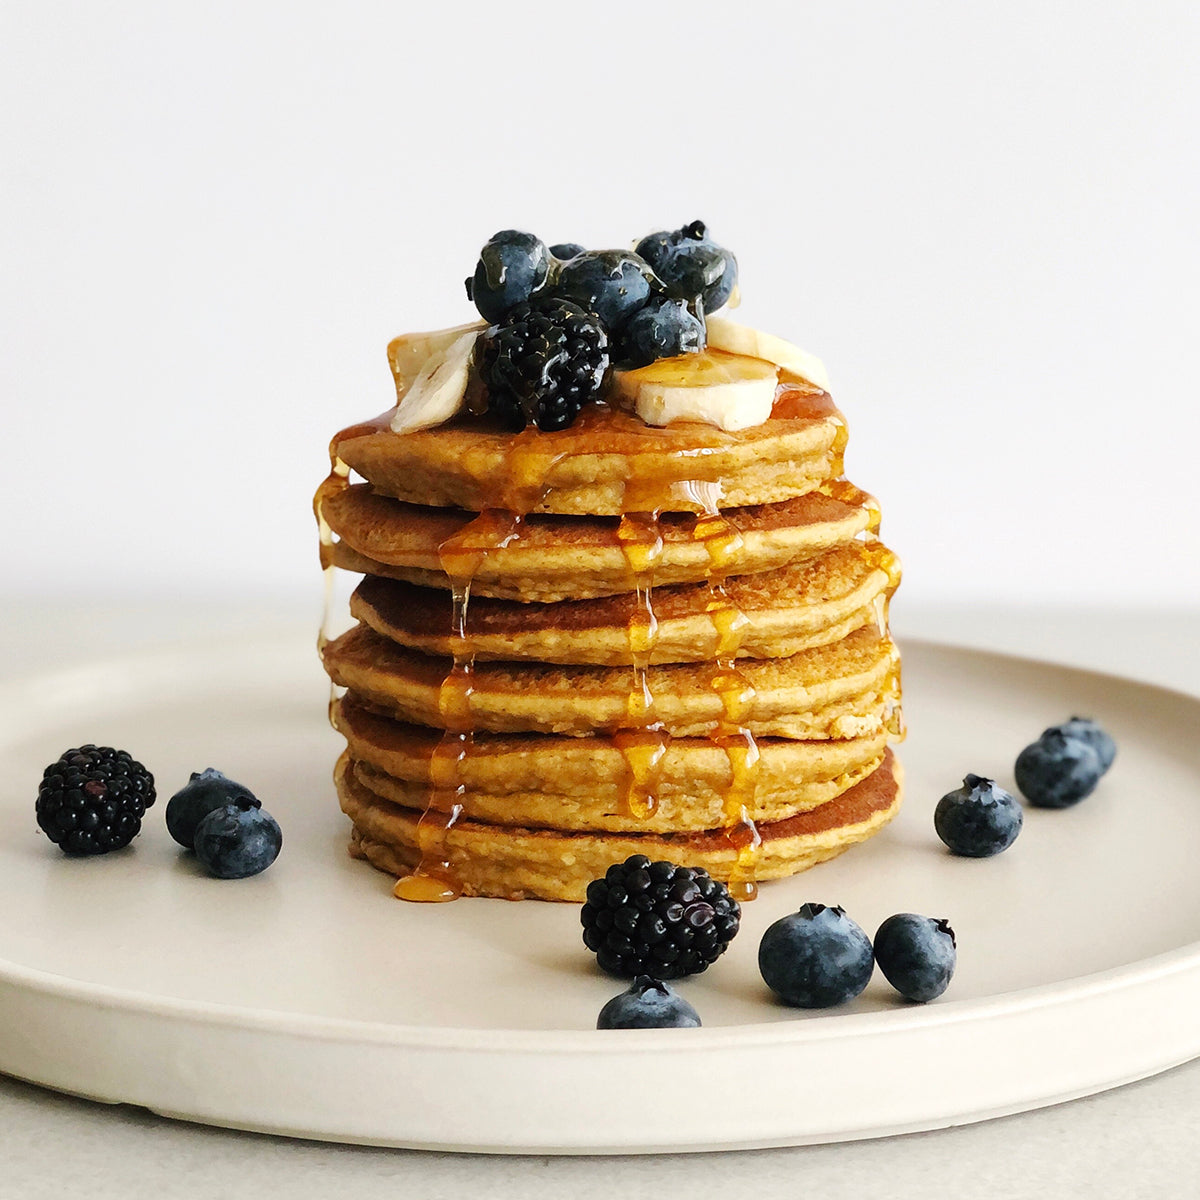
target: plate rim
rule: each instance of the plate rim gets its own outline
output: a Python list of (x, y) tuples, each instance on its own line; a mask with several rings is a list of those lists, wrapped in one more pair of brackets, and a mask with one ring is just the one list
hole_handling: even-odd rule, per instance
[[(430, 1047), (449, 1051), (504, 1050), (513, 1053), (542, 1051), (603, 1052), (607, 1039), (597, 1039), (595, 1029), (526, 1029), (420, 1025), (361, 1020), (159, 996), (149, 992), (84, 981), (0, 958), (0, 985), (21, 986), (66, 1000), (90, 999), (108, 1010), (239, 1028), (251, 1027), (326, 1041), (369, 1042), (382, 1045)], [(1130, 987), (1200, 967), (1199, 939), (1151, 956), (1096, 972), (981, 997), (922, 1005), (899, 1002), (894, 1009), (861, 1013), (829, 1013), (777, 1021), (676, 1030), (619, 1030), (660, 1048), (695, 1049), (695, 1044), (792, 1044), (815, 1040), (840, 1039), (984, 1019), (995, 1010), (1016, 1011), (1053, 1006)], [(208, 640), (193, 640), (90, 660), (47, 673), (28, 675), (0, 683), (0, 708), (34, 684), (44, 687), (62, 677), (97, 678), (115, 667), (127, 671), (159, 669), (172, 660), (212, 662)], [(1134, 677), (1041, 658), (929, 638), (899, 638), (898, 642), (927, 652), (960, 654), (1034, 668), (1043, 667), (1150, 691), (1199, 708), (1200, 695)], [(293, 661), (295, 646), (290, 640), (246, 636), (235, 640), (254, 647), (259, 658)]]

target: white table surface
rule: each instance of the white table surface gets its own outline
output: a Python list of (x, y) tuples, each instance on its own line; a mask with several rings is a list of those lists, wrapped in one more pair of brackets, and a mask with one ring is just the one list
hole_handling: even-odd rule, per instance
[[(1200, 1166), (1200, 1060), (1151, 1079), (1064, 1105), (957, 1129), (849, 1144), (712, 1155), (599, 1158), (489, 1158), (308, 1143), (174, 1123), (131, 1107), (95, 1105), (0, 1077), (0, 1196), (32, 1200), (80, 1196), (89, 1200), (258, 1196), (272, 1191), (296, 1200), (312, 1197), (470, 1197), (572, 1200), (664, 1191), (671, 1195), (850, 1198), (974, 1198), (1177, 1196), (1193, 1195)], [(897, 604), (897, 632), (996, 649), (1127, 674), (1200, 695), (1200, 612), (1021, 610), (910, 611)], [(0, 658), (7, 678), (84, 659), (268, 628), (291, 627), (308, 637), (317, 613), (258, 602), (233, 608), (184, 604), (173, 598), (156, 605), (119, 603), (78, 605), (11, 600), (0, 603)]]

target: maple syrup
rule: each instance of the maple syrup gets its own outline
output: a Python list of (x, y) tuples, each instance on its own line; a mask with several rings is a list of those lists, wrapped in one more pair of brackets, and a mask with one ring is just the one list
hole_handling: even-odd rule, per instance
[(625, 557), (634, 586), (635, 603), (626, 628), (631, 675), (626, 707), (627, 728), (618, 730), (611, 740), (624, 759), (625, 775), (619, 810), (624, 815), (642, 819), (651, 816), (657, 807), (657, 794), (669, 735), (655, 718), (654, 699), (649, 682), (648, 668), (658, 634), (658, 624), (653, 605), (653, 573), (665, 550), (658, 511), (634, 511), (622, 515), (616, 529), (616, 536)]
[(747, 724), (756, 701), (755, 689), (736, 663), (750, 620), (729, 596), (725, 583), (745, 543), (740, 531), (719, 508), (719, 487), (697, 483), (694, 493), (703, 507), (692, 528), (692, 540), (702, 543), (709, 557), (707, 614), (714, 627), (715, 647), (709, 685), (721, 702), (721, 714), (709, 736), (709, 741), (725, 754), (729, 769), (729, 782), (721, 799), (726, 839), (737, 853), (728, 883), (731, 895), (740, 902), (754, 899), (758, 892), (755, 877), (762, 841), (752, 814), (759, 772), (760, 752), (754, 735)]
[(818, 486), (817, 491), (831, 498), (851, 506), (866, 509), (868, 516), (867, 534), (878, 535), (881, 525), (881, 506), (875, 497), (851, 482), (842, 475), (825, 481)]
[[(693, 511), (692, 541), (703, 545), (709, 557), (707, 614), (713, 625), (714, 649), (709, 685), (720, 701), (720, 713), (707, 737), (726, 756), (730, 776), (721, 801), (725, 835), (737, 855), (728, 886), (737, 900), (752, 900), (758, 891), (754, 876), (763, 841), (752, 817), (761, 754), (749, 725), (756, 691), (736, 664), (750, 620), (731, 599), (724, 584), (744, 545), (741, 533), (719, 507), (722, 489), (711, 448), (733, 440), (715, 430), (706, 431), (707, 443), (655, 456), (653, 468), (628, 448), (629, 435), (654, 436), (638, 419), (596, 404), (582, 413), (576, 425), (612, 428), (613, 447), (627, 454), (623, 514), (613, 532), (625, 556), (635, 601), (626, 629), (631, 678), (624, 725), (611, 736), (626, 765), (621, 812), (639, 820), (654, 814), (670, 735), (656, 718), (649, 670), (659, 630), (653, 604), (653, 576), (664, 550), (660, 513)], [(419, 864), (394, 887), (397, 897), (420, 902), (452, 900), (461, 894), (447, 840), (463, 811), (463, 764), (473, 749), (472, 695), (475, 664), (468, 631), (471, 585), (490, 555), (519, 540), (526, 515), (542, 508), (548, 494), (547, 480), (564, 457), (564, 440), (530, 429), (509, 438), (497, 473), (504, 483), (492, 494), (499, 504), (483, 511), (438, 548), (439, 561), (452, 587), (453, 663), (439, 690), (439, 711), (444, 732), (429, 761), (429, 795), (417, 827)], [(322, 649), (328, 637), (334, 536), (321, 510), (329, 498), (348, 488), (350, 471), (337, 452), (341, 442), (387, 428), (393, 411), (341, 431), (330, 444), (331, 470), (314, 501), (321, 539), (321, 562), (326, 574), (326, 609), (319, 638)], [(848, 433), (844, 419), (827, 393), (803, 382), (783, 382), (776, 391), (773, 419), (834, 421), (836, 428), (832, 449), (833, 475), (840, 476)], [(869, 508), (872, 532), (878, 528), (878, 504), (841, 477), (821, 486), (827, 495)], [(898, 662), (888, 692), (898, 696)], [(886, 626), (886, 599), (876, 618)]]
[(468, 636), (468, 616), (472, 580), (489, 554), (510, 544), (519, 534), (523, 516), (512, 510), (485, 510), (440, 545), (438, 553), (441, 565), (451, 584), (452, 608), (451, 612), (452, 664), (439, 689), (438, 706), (443, 735), (432, 753), (429, 766), (429, 793), (417, 826), (419, 860), (412, 872), (398, 880), (393, 893), (397, 898), (418, 902), (444, 902), (461, 896), (461, 887), (453, 870), (448, 844), (449, 834), (462, 815), (464, 788), (462, 765), (473, 749), (474, 729), (471, 704), (474, 688), (475, 655)]

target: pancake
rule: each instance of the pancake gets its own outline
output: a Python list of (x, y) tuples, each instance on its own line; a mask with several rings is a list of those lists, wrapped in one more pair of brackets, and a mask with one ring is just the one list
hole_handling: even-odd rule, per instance
[[(360, 782), (384, 797), (408, 808), (422, 809), (427, 804), (447, 812), (451, 804), (461, 804), (466, 817), (492, 823), (581, 830), (664, 832), (676, 829), (709, 829), (723, 824), (725, 797), (734, 780), (726, 751), (706, 739), (668, 739), (657, 775), (654, 810), (648, 815), (632, 816), (624, 803), (629, 768), (618, 746), (606, 736), (563, 738), (534, 735), (477, 735), (466, 744), (458, 764), (459, 790), (431, 789), (431, 761), (442, 737), (437, 731), (398, 722), (367, 709), (350, 694), (334, 704), (333, 724), (346, 738)], [(759, 761), (748, 815), (754, 820), (777, 820), (833, 799), (878, 765), (887, 746), (887, 732), (882, 730), (869, 737), (836, 741), (758, 740)]]
[[(704, 736), (731, 722), (757, 735), (807, 739), (852, 738), (871, 734), (885, 726), (891, 714), (897, 681), (895, 645), (876, 629), (866, 627), (831, 645), (817, 647), (788, 658), (741, 661), (736, 676), (715, 677), (712, 664), (685, 664), (649, 667), (645, 681), (654, 700), (654, 718), (675, 737)], [(638, 726), (629, 716), (631, 669), (523, 663), (487, 662), (476, 665), (469, 678), (469, 719), (473, 729), (491, 732), (535, 732), (577, 735)], [(332, 680), (405, 721), (441, 728), (446, 726), (440, 707), (444, 682), (453, 671), (453, 661), (409, 651), (360, 624), (326, 645), (322, 656)]]
[[(636, 582), (617, 532), (617, 517), (534, 515), (523, 520), (514, 538), (482, 555), (471, 581), (472, 596), (543, 602), (593, 598), (633, 591)], [(449, 589), (438, 549), (473, 522), (476, 514), (400, 502), (359, 484), (323, 496), (320, 513), (339, 539), (330, 549), (330, 564), (347, 570)], [(877, 512), (870, 498), (848, 485), (835, 490), (854, 499), (854, 503), (817, 491), (786, 501), (731, 510), (721, 513), (742, 536), (723, 569), (730, 577), (773, 570), (813, 558), (854, 539), (877, 523)], [(714, 566), (704, 541), (693, 536), (697, 519), (684, 514), (667, 514), (659, 523), (664, 549), (653, 570), (655, 586), (704, 582)]]
[[(720, 830), (697, 833), (613, 835), (504, 827), (460, 819), (440, 836), (440, 846), (464, 895), (582, 901), (588, 883), (633, 853), (704, 868), (716, 878), (728, 880), (737, 862), (737, 851)], [(890, 750), (878, 769), (833, 801), (782, 821), (760, 825), (761, 846), (754, 871), (759, 882), (788, 876), (837, 855), (880, 830), (897, 813), (902, 797), (902, 769)], [(363, 785), (352, 770), (350, 756), (345, 753), (334, 771), (341, 806), (354, 824), (350, 851), (394, 876), (406, 875), (420, 861), (419, 812), (390, 803)]]
[(383, 420), (351, 428), (334, 439), (332, 451), (384, 495), (414, 503), (479, 511), (490, 508), (586, 515), (617, 515), (629, 511), (702, 511), (705, 506), (688, 483), (720, 482), (716, 496), (723, 508), (772, 503), (805, 494), (823, 480), (840, 474), (846, 432), (844, 420), (823, 391), (807, 384), (788, 385), (789, 410), (817, 415), (776, 418), (733, 434), (702, 422), (678, 422), (663, 428), (647, 425), (637, 416), (601, 405), (588, 405), (573, 425), (562, 431), (511, 433), (482, 418), (466, 416), (436, 428), (394, 434)]
[[(446, 591), (370, 576), (360, 584), (350, 600), (350, 614), (380, 634), (409, 648), (436, 655), (472, 655), (478, 660), (529, 660), (568, 665), (627, 665), (630, 660), (630, 626), (640, 621), (644, 610), (633, 594), (556, 603), (523, 603), (473, 596), (464, 637), (454, 631), (452, 598)], [(881, 542), (854, 542), (836, 548), (811, 561), (725, 581), (725, 595), (746, 620), (736, 655), (751, 658), (786, 657), (816, 646), (834, 642), (879, 619), (879, 608), (899, 581), (898, 560)], [(717, 656), (721, 635), (708, 610), (713, 594), (706, 584), (657, 587), (652, 594), (657, 633), (645, 661), (652, 664), (711, 661)]]
[[(353, 763), (356, 780), (384, 799), (419, 812), (429, 809), (447, 813), (457, 806), (464, 818), (496, 825), (551, 829), (567, 832), (664, 833), (719, 829), (727, 818), (722, 796), (710, 794), (704, 801), (680, 793), (657, 792), (654, 810), (648, 815), (623, 810), (619, 797), (606, 806), (589, 797), (566, 797), (552, 793), (512, 793), (502, 796), (458, 790), (430, 792), (428, 787), (396, 779), (361, 761)], [(832, 801), (875, 770), (883, 760), (882, 754), (831, 780), (792, 783), (785, 791), (766, 792), (756, 789), (751, 803), (741, 806), (747, 818), (757, 823), (779, 821)]]

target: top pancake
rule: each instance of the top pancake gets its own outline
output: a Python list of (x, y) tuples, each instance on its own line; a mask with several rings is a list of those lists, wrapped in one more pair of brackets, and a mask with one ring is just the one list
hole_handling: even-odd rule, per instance
[(790, 410), (804, 415), (772, 418), (757, 426), (731, 433), (701, 422), (676, 423), (663, 428), (647, 425), (639, 417), (602, 405), (589, 405), (572, 426), (562, 431), (510, 433), (479, 417), (461, 417), (438, 428), (395, 434), (383, 419), (348, 429), (335, 438), (332, 449), (341, 460), (372, 484), (377, 493), (416, 504), (480, 511), (497, 508), (517, 511), (610, 516), (650, 510), (698, 512), (719, 503), (721, 508), (773, 503), (800, 496), (840, 473), (847, 428), (825, 392), (810, 385), (787, 384)]

